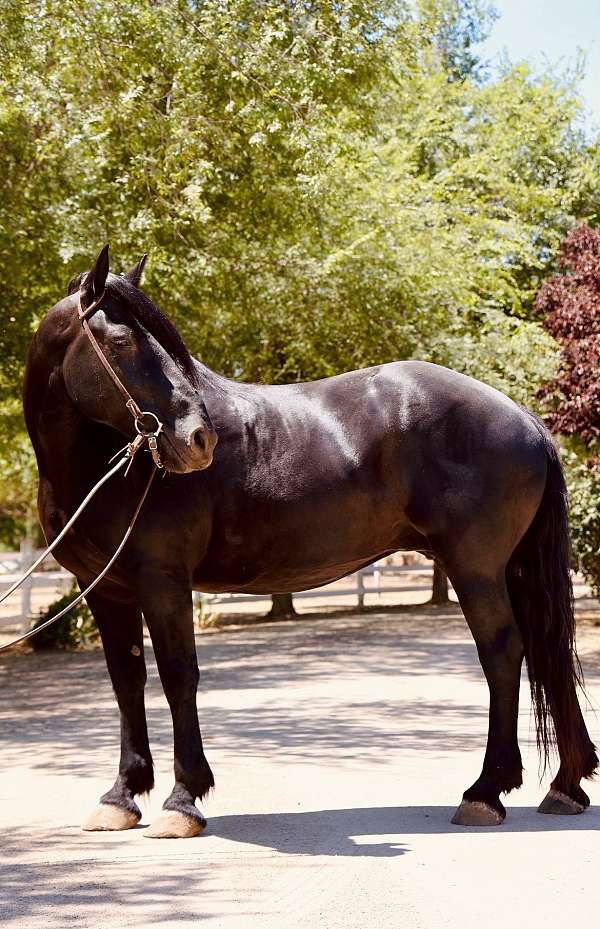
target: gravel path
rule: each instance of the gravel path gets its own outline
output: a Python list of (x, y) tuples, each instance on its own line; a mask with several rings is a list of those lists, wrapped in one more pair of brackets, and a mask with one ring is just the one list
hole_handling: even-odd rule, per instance
[[(198, 644), (202, 674), (199, 702), (207, 753), (217, 779), (217, 789), (204, 805), (210, 826), (205, 836), (190, 840), (147, 840), (140, 827), (127, 833), (83, 834), (78, 826), (116, 775), (118, 718), (101, 653), (12, 655), (0, 660), (0, 922), (7, 929), (51, 929), (72, 925), (92, 929), (206, 926), (210, 929), (422, 929), (521, 929), (555, 929), (589, 918), (600, 902), (599, 878), (600, 785), (591, 783), (592, 810), (579, 817), (542, 817), (534, 811), (548, 784), (539, 785), (525, 685), (519, 726), (527, 779), (522, 790), (508, 797), (508, 819), (501, 828), (478, 830), (455, 827), (448, 822), (464, 788), (475, 779), (482, 762), (487, 721), (487, 691), (465, 623), (454, 611), (410, 610), (404, 613), (273, 624), (201, 635)], [(171, 786), (171, 728), (154, 663), (149, 668), (148, 718), (158, 783), (145, 809), (144, 824), (154, 818)], [(600, 707), (600, 627), (583, 622), (579, 639), (592, 705)], [(600, 720), (588, 709), (591, 733), (600, 742)]]

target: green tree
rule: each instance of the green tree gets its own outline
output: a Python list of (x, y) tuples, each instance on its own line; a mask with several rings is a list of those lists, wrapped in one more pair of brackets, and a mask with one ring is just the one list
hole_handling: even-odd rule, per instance
[[(70, 275), (87, 266), (99, 243), (108, 240), (124, 265), (146, 248), (153, 254), (147, 286), (185, 333), (193, 350), (230, 373), (240, 373), (241, 355), (229, 352), (230, 324), (242, 319), (239, 341), (261, 329), (252, 323), (262, 312), (254, 294), (273, 281), (269, 300), (277, 303), (284, 240), (289, 246), (297, 229), (312, 224), (318, 193), (310, 186), (331, 160), (323, 127), (353, 101), (360, 120), (362, 91), (373, 85), (386, 60), (386, 45), (405, 28), (389, 4), (350, 2), (308, 5), (245, 2), (94, 4), (81, 0), (62, 2), (9, 0), (0, 23), (0, 169), (5, 182), (0, 193), (0, 347), (4, 364), (0, 376), (0, 446), (8, 457), (22, 433), (19, 395), (26, 345), (41, 314), (59, 298)], [(0, 512), (10, 524), (31, 501), (29, 484), (5, 484)], [(258, 277), (249, 289), (243, 282)]]
[(486, 81), (476, 57), (476, 42), (492, 24), (489, 6), (478, 0), (344, 0), (334, 3), (163, 0), (156, 3), (76, 0), (8, 0), (0, 25), (0, 168), (8, 181), (0, 195), (0, 273), (9, 285), (0, 292), (1, 344), (5, 365), (0, 381), (3, 416), (0, 448), (19, 430), (18, 398), (25, 344), (40, 314), (60, 296), (67, 278), (85, 268), (105, 240), (124, 267), (146, 250), (150, 255), (145, 287), (207, 364), (233, 377), (280, 382), (331, 375), (345, 369), (399, 358), (420, 357), (454, 366), (529, 402), (553, 368), (554, 344), (532, 313), (533, 294), (552, 261), (558, 239), (578, 217), (596, 209), (597, 150), (578, 131), (576, 89), (549, 77), (535, 79), (523, 66)]
[(480, 0), (421, 0), (419, 7), (422, 22), (427, 32), (431, 32), (433, 44), (441, 57), (441, 63), (449, 82), (483, 78), (486, 72), (485, 64), (481, 63), (477, 46), (481, 42), (488, 36), (498, 15), (493, 5)]

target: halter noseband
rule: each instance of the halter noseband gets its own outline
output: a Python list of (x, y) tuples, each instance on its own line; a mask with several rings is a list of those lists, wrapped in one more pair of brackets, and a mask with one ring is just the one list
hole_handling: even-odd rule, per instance
[[(142, 411), (121, 380), (110, 363), (93, 334), (88, 323), (88, 318), (99, 305), (105, 296), (106, 288), (101, 294), (89, 307), (84, 307), (82, 303), (82, 293), (81, 288), (78, 293), (78, 317), (82, 324), (83, 329), (103, 366), (125, 401), (125, 405), (133, 418), (137, 435), (133, 441), (126, 446), (131, 460), (139, 448), (147, 441), (155, 465), (159, 468), (164, 468), (157, 445), (157, 438), (163, 428), (163, 424), (154, 413), (147, 411)], [(156, 425), (151, 430), (144, 427), (144, 421), (150, 417), (155, 420)]]

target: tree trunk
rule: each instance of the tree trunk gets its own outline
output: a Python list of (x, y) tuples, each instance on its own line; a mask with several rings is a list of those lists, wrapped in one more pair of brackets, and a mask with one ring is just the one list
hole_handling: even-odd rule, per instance
[(293, 595), (290, 594), (272, 595), (272, 604), (271, 609), (267, 615), (272, 618), (281, 619), (289, 619), (297, 615), (293, 602)]
[(431, 605), (443, 605), (449, 603), (448, 588), (448, 580), (442, 569), (434, 561), (433, 572), (432, 594), (429, 603)]

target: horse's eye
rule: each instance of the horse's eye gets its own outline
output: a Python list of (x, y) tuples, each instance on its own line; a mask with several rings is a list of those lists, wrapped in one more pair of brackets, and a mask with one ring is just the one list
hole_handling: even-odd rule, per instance
[(132, 347), (132, 340), (127, 337), (121, 337), (113, 339), (113, 343), (115, 346), (126, 347)]

